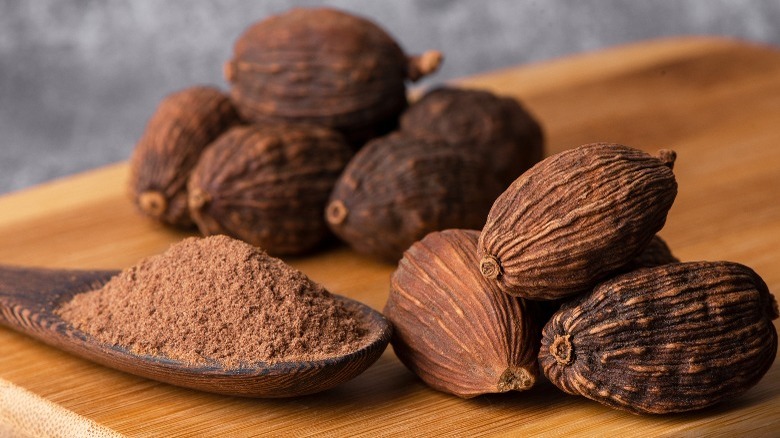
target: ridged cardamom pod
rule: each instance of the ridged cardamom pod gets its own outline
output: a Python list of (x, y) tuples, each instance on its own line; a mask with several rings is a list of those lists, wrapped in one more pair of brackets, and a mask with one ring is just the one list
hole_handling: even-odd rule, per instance
[(495, 202), (489, 214), (479, 241), (480, 268), (483, 275), (496, 283), (504, 292), (532, 299), (549, 300), (568, 297), (591, 290), (597, 283), (619, 270), (642, 252), (665, 223), (667, 213), (676, 197), (677, 185), (672, 169), (675, 153), (664, 149), (657, 158), (639, 150), (617, 144), (595, 143), (568, 150), (545, 159), (520, 176)]
[(455, 147), (439, 139), (413, 137), (399, 132), (374, 140), (356, 154), (336, 183), (326, 211), (328, 224), (334, 233), (358, 252), (396, 263), (409, 246), (430, 232), (451, 228), (481, 228), (494, 199), (501, 193), (502, 186), (487, 169), (483, 160), (476, 154), (464, 147)]
[(392, 343), (395, 353), (405, 365), (428, 385), (438, 390), (466, 398), (482, 394), (528, 389), (533, 385), (538, 374), (536, 355), (538, 349), (539, 329), (534, 317), (534, 305), (516, 297), (509, 296), (484, 279), (475, 267), (478, 231), (464, 230), (448, 230), (432, 233), (409, 248), (392, 276), (390, 294), (383, 314), (392, 322), (394, 329)]
[(627, 265), (620, 270), (626, 272), (637, 269), (651, 267), (680, 262), (678, 258), (674, 256), (666, 242), (660, 236), (655, 235), (645, 249)]
[(399, 115), (407, 105), (405, 81), (418, 79), (436, 70), (442, 58), (439, 52), (431, 51), (419, 56), (407, 57), (394, 39), (381, 28), (369, 20), (344, 12), (327, 8), (296, 8), (282, 14), (270, 17), (249, 27), (235, 43), (233, 59), (225, 65), (225, 77), (231, 85), (231, 95), (242, 116), (253, 122), (272, 122), (307, 123), (326, 126), (340, 131), (354, 147), (361, 146), (365, 141), (388, 132), (397, 126)]
[(775, 358), (777, 349), (777, 333), (772, 320), (778, 316), (777, 303), (760, 277), (748, 267), (730, 262), (686, 262), (637, 270), (602, 283), (589, 294), (565, 304), (544, 327), (539, 359), (545, 375), (558, 387), (568, 393), (582, 395), (611, 407), (641, 414), (659, 414), (700, 409), (739, 395), (755, 385), (769, 369)]
[(323, 214), (330, 193), (336, 180), (352, 155), (352, 151), (337, 132), (323, 127), (274, 125), (235, 127), (216, 140), (203, 154), (189, 180), (189, 209), (194, 220), (204, 235), (225, 234), (260, 247), (272, 254), (302, 254), (315, 248), (329, 233)]
[(488, 91), (447, 87), (441, 87), (426, 93), (421, 99), (410, 106), (401, 116), (401, 130), (408, 133), (435, 136), (453, 144), (469, 147), (484, 158), (488, 164), (490, 170), (506, 188), (520, 175), (543, 158), (544, 150), (544, 136), (540, 125), (534, 117), (513, 98), (496, 95)]
[[(648, 246), (636, 257), (619, 271), (621, 273), (629, 272), (640, 268), (653, 267), (673, 263), (678, 263), (680, 260), (675, 257), (666, 243), (660, 236), (655, 235)], [(570, 297), (561, 299), (542, 301), (537, 302), (541, 316), (538, 320), (542, 323), (546, 323), (559, 308), (566, 302), (570, 301)]]
[(129, 190), (131, 198), (141, 212), (147, 216), (167, 224), (184, 227), (193, 226), (188, 212), (186, 186), (189, 175), (204, 149), (231, 126), (239, 122), (239, 117), (228, 97), (216, 88), (205, 86), (196, 86), (171, 94), (164, 98), (149, 121), (143, 135), (137, 144), (131, 159), (130, 169)]

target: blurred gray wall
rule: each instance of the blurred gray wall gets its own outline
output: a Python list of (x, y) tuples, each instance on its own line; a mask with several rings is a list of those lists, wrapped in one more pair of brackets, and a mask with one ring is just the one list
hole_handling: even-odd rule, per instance
[(230, 57), (233, 41), (250, 23), (294, 6), (332, 5), (374, 19), (395, 36), (410, 54), (433, 47), (447, 54), (443, 70), (426, 84), (484, 71), (642, 39), (668, 35), (705, 34), (731, 36), (780, 46), (780, 0), (682, 0), (678, 1), (560, 0), (484, 0), (306, 1), (258, 1), (240, 0), (197, 2), (146, 0), (0, 0), (0, 194), (64, 175), (126, 159), (160, 99), (169, 92), (202, 82), (224, 86), (221, 76), (223, 62)]

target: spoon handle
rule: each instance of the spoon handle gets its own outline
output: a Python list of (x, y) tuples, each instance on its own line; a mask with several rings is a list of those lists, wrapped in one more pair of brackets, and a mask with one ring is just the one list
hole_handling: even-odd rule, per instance
[(50, 327), (49, 323), (60, 319), (54, 315), (54, 310), (75, 294), (99, 288), (118, 271), (90, 271), (21, 267), (0, 265), (0, 324), (24, 333), (38, 332), (42, 328)]

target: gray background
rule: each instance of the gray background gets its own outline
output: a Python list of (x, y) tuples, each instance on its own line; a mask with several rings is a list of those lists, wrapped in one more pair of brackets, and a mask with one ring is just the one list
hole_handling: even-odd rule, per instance
[(53, 178), (126, 159), (160, 99), (168, 93), (194, 84), (209, 83), (225, 87), (221, 77), (222, 63), (230, 57), (233, 40), (252, 22), (295, 5), (332, 5), (374, 19), (396, 37), (409, 54), (436, 47), (447, 55), (442, 72), (421, 85), (506, 66), (521, 64), (641, 39), (668, 35), (701, 34), (721, 35), (780, 45), (780, 0), (598, 1), (533, 0), (379, 1), (273, 1), (167, 2), (156, 0), (0, 0), (0, 193), (15, 190)]

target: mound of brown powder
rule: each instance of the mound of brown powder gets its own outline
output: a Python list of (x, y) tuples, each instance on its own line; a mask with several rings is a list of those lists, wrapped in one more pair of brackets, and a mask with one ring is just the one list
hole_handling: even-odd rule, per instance
[(203, 364), (215, 361), (230, 369), (263, 361), (271, 362), (315, 359), (348, 353), (361, 347), (367, 331), (358, 315), (335, 299), (321, 286), (290, 266), (243, 242), (224, 236), (214, 236), (206, 238), (189, 238), (172, 246), (165, 253), (147, 258), (116, 276), (101, 289), (77, 295), (57, 311), (65, 321), (103, 342), (121, 346), (140, 354), (161, 355), (188, 363)]

